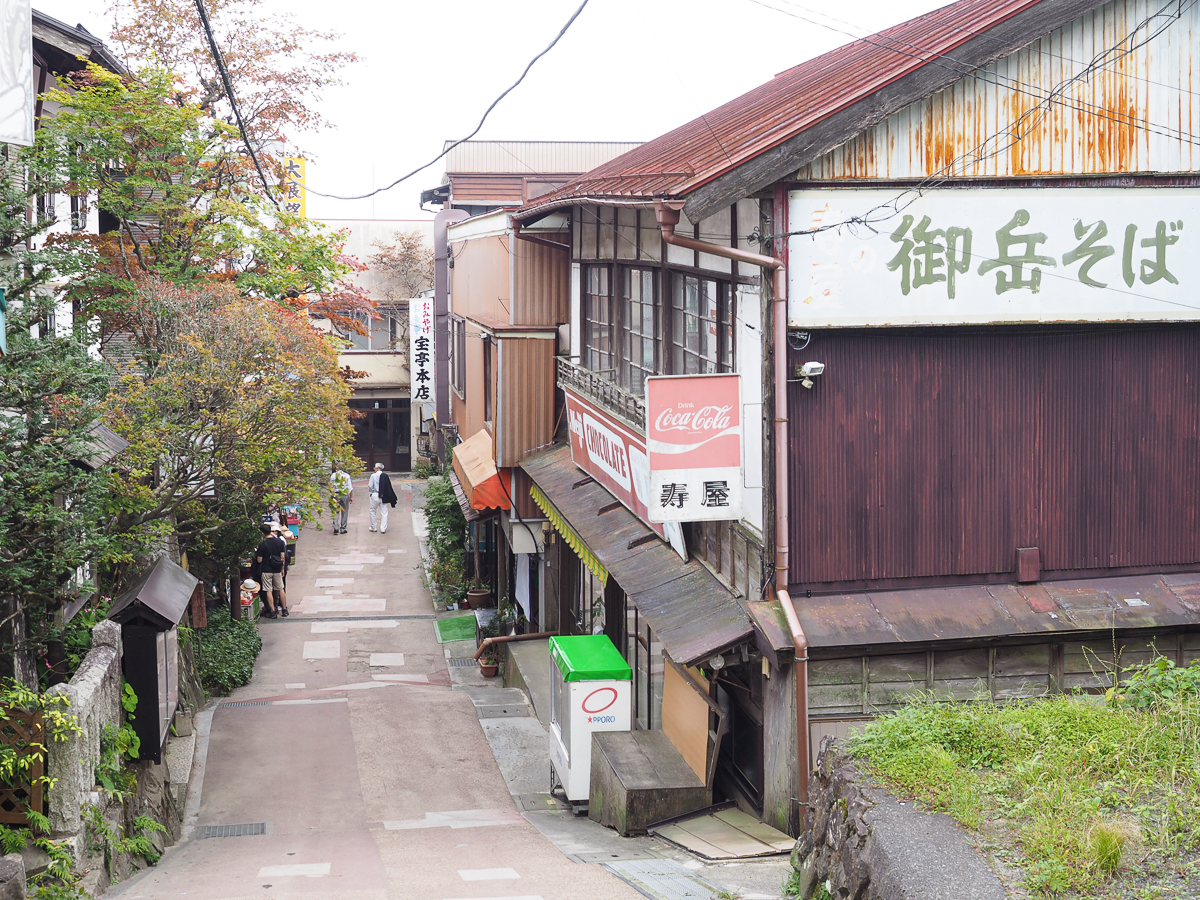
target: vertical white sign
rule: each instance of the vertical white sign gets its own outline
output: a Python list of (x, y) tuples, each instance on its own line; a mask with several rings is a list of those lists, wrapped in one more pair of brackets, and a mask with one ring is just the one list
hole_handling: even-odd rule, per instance
[(432, 298), (415, 298), (410, 300), (410, 352), (409, 359), (410, 381), (410, 394), (412, 403), (433, 403), (435, 398), (434, 379), (434, 302)]
[(31, 0), (0, 0), (0, 142), (29, 146), (34, 142), (34, 93), (32, 47)]

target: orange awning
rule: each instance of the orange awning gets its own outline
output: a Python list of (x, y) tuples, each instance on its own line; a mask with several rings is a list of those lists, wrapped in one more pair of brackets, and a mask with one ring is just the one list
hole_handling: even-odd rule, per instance
[(453, 467), (472, 508), (480, 510), (492, 508), (509, 509), (511, 490), (511, 472), (499, 472), (494, 462), (492, 437), (482, 429), (453, 449)]

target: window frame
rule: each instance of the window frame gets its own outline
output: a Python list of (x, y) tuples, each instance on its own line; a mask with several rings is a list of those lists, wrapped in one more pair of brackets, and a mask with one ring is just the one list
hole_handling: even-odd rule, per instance
[(451, 314), (449, 318), (450, 325), (449, 346), (450, 355), (449, 364), (450, 385), (460, 400), (465, 400), (465, 361), (466, 339), (465, 320), (460, 316)]

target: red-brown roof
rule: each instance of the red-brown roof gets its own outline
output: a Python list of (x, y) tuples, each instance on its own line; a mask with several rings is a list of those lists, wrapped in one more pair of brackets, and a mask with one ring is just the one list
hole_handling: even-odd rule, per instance
[[(618, 198), (681, 197), (928, 64), (942, 67), (951, 79), (968, 73), (976, 66), (954, 59), (951, 51), (991, 28), (1047, 0), (961, 0), (868, 37), (850, 43), (780, 73), (770, 81), (692, 121), (606, 163), (526, 205), (517, 216), (589, 197)], [(952, 55), (937, 62), (930, 62), (945, 54)], [(1028, 42), (1041, 34), (1028, 34)]]

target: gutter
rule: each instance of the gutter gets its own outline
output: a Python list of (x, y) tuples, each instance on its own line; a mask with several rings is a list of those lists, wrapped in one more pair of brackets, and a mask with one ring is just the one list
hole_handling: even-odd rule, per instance
[(775, 579), (777, 591), (787, 592), (789, 553), (788, 496), (787, 350), (786, 330), (787, 324), (786, 268), (782, 259), (679, 236), (675, 233), (683, 201), (655, 201), (655, 214), (666, 243), (767, 268), (772, 271), (774, 364), (775, 445), (774, 449), (775, 477), (774, 493), (775, 555)]
[(807, 639), (796, 613), (794, 605), (786, 589), (778, 589), (777, 594), (795, 647), (794, 676), (796, 692), (797, 732), (797, 796), (799, 812), (799, 823), (802, 830), (806, 818), (810, 764), (810, 739), (808, 698)]

